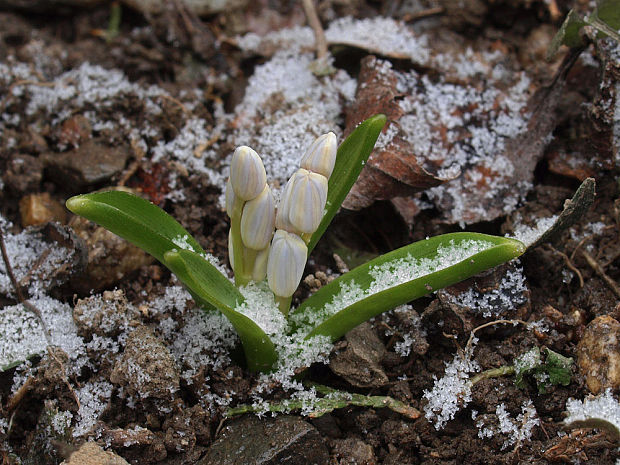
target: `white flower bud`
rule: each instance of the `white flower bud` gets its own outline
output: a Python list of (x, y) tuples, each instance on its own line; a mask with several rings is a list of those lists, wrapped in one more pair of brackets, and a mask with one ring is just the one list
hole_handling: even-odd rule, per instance
[(297, 230), (303, 233), (313, 233), (318, 227), (322, 218), (327, 198), (328, 182), (326, 176), (300, 168), (289, 181), (291, 185), (289, 189), (285, 192), (286, 196), (283, 200), (283, 214), (290, 224)]
[(252, 149), (246, 146), (240, 146), (235, 151), (232, 158), (230, 168), (230, 181), (236, 196), (245, 201), (253, 199), (263, 191), (266, 183), (266, 173), (261, 159), (257, 153)]
[(301, 280), (306, 262), (307, 256), (307, 247), (303, 240), (295, 234), (289, 233), (283, 230), (277, 230), (272, 241), (269, 253), (267, 268), (267, 277), (269, 286), (276, 296), (283, 297), (290, 297), (296, 290)]
[(225, 199), (226, 211), (228, 216), (232, 218), (234, 201), (235, 201), (235, 194), (231, 183), (229, 178), (226, 184), (225, 193)]
[(266, 276), (267, 272), (267, 266), (270, 248), (266, 246), (266, 248), (258, 252), (256, 256), (254, 266), (252, 272), (252, 280), (256, 282), (260, 282), (264, 280)]
[(269, 186), (265, 185), (263, 191), (255, 198), (246, 202), (243, 208), (243, 212), (241, 218), (241, 237), (244, 245), (249, 248), (255, 250), (263, 250), (268, 246), (271, 240), (275, 226), (275, 203)]
[(300, 166), (305, 169), (318, 173), (329, 178), (334, 168), (337, 152), (337, 139), (332, 131), (317, 138), (309, 147), (301, 159)]
[(285, 230), (292, 233), (299, 234), (300, 232), (293, 227), (290, 222), (288, 218), (288, 208), (290, 196), (290, 192), (292, 187), (292, 181), (295, 175), (295, 173), (288, 181), (283, 190), (277, 210), (275, 225), (276, 229), (280, 229)]

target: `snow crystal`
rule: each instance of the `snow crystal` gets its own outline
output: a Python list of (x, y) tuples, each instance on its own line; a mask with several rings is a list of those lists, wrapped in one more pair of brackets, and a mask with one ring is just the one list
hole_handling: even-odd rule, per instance
[(196, 375), (202, 367), (208, 367), (214, 369), (218, 369), (229, 364), (230, 360), (229, 354), (238, 341), (237, 335), (229, 321), (218, 311), (205, 311), (198, 309), (192, 309), (184, 319), (182, 328), (176, 333), (173, 341), (169, 348), (181, 370), (181, 376), (188, 384), (192, 384), (192, 377)]
[(522, 268), (523, 267), (507, 268), (505, 273), (497, 287), (487, 289), (480, 291), (471, 287), (467, 290), (457, 295), (447, 294), (448, 300), (457, 304), (457, 305), (467, 307), (477, 313), (481, 313), (485, 318), (490, 317), (499, 317), (509, 311), (514, 310), (527, 301), (526, 294), (528, 290)]
[(73, 414), (69, 411), (60, 411), (53, 415), (50, 422), (54, 433), (58, 435), (65, 435), (68, 428), (70, 428), (73, 417)]
[(207, 175), (211, 184), (218, 185), (223, 185), (226, 181), (221, 173), (207, 165), (207, 161), (213, 162), (217, 156), (219, 145), (215, 144), (208, 149), (201, 152), (199, 157), (196, 154), (196, 150), (212, 138), (214, 134), (212, 130), (207, 129), (205, 120), (194, 118), (188, 120), (175, 138), (168, 142), (160, 141), (157, 144), (152, 150), (152, 161), (157, 162), (164, 160), (175, 160), (179, 162), (192, 173), (202, 173)]
[[(521, 444), (525, 441), (531, 439), (532, 433), (534, 427), (540, 425), (540, 421), (532, 401), (529, 399), (521, 405), (521, 412), (514, 420), (510, 415), (503, 403), (498, 405), (495, 412), (497, 418), (498, 424), (486, 424), (485, 419), (479, 419), (475, 425), (479, 428), (478, 436), (481, 438), (489, 438), (499, 434), (503, 434), (508, 436), (501, 447), (503, 449), (516, 444)], [(472, 411), (472, 418), (476, 421), (476, 415)]]
[[(246, 145), (251, 146), (261, 156), (269, 179), (276, 189), (284, 185), (290, 176), (298, 167), (299, 161), (305, 150), (319, 135), (332, 131), (338, 133), (342, 109), (341, 101), (354, 98), (355, 82), (345, 71), (338, 71), (335, 75), (319, 78), (312, 73), (311, 66), (314, 56), (310, 53), (296, 53), (289, 51), (279, 51), (265, 64), (257, 67), (249, 80), (243, 101), (235, 108), (235, 123), (237, 128), (230, 141), (233, 146)], [(230, 163), (231, 153), (224, 162), (224, 166)]]
[(525, 244), (528, 247), (533, 244), (548, 230), (553, 226), (558, 217), (557, 215), (552, 215), (554, 216), (537, 219), (535, 226), (531, 227), (521, 223), (516, 224), (513, 234), (513, 238), (518, 240)]
[(474, 347), (477, 340), (475, 337), (473, 343), (468, 348), (466, 352), (460, 352), (456, 354), (452, 361), (448, 362), (445, 369), (444, 376), (439, 380), (433, 375), (434, 385), (430, 391), (425, 390), (423, 396), (428, 402), (424, 407), (425, 417), (430, 421), (434, 421), (434, 425), (437, 430), (443, 429), (447, 421), (451, 420), (460, 409), (464, 407), (472, 400), (471, 391), (471, 386), (469, 379), (470, 374), (479, 371), (480, 367), (476, 361), (472, 360)]
[(570, 398), (566, 404), (566, 410), (568, 415), (564, 423), (569, 424), (575, 422), (586, 421), (592, 419), (601, 419), (609, 423), (615, 427), (620, 435), (620, 405), (613, 395), (611, 389), (607, 389), (604, 393), (598, 396), (586, 398), (582, 401)]
[[(399, 104), (404, 113), (399, 120), (400, 129), (398, 133), (412, 146), (413, 151), (426, 168), (440, 177), (448, 179), (461, 176), (454, 180), (426, 191), (430, 200), (442, 205), (441, 209), (448, 218), (463, 225), (475, 221), (489, 219), (489, 211), (480, 201), (482, 194), (470, 195), (479, 192), (481, 185), (485, 187), (484, 196), (490, 199), (501, 198), (503, 204), (499, 207), (508, 214), (522, 199), (522, 194), (529, 189), (529, 183), (522, 180), (520, 185), (512, 178), (515, 168), (505, 154), (507, 141), (526, 132), (529, 115), (525, 111), (529, 96), (530, 80), (524, 73), (517, 75), (514, 84), (503, 93), (491, 83), (482, 89), (472, 85), (459, 85), (441, 81), (433, 82), (426, 76), (419, 77), (415, 72), (397, 73), (398, 91), (404, 95)], [(390, 141), (385, 134), (379, 144), (387, 146)]]
[[(68, 252), (66, 248), (54, 246), (44, 240), (42, 233), (25, 230), (17, 234), (3, 233), (6, 250), (17, 282), (25, 280), (29, 282), (28, 294), (34, 295), (43, 291), (51, 285), (54, 272), (66, 263), (71, 263), (73, 252)], [(0, 259), (0, 294), (14, 296), (14, 290), (6, 269), (4, 261)], [(0, 217), (0, 226), (5, 231), (12, 225)]]
[(73, 437), (79, 437), (88, 434), (96, 425), (101, 415), (107, 406), (112, 394), (113, 388), (112, 384), (104, 380), (98, 381), (89, 381), (76, 391), (80, 406), (77, 415), (77, 423), (73, 432)]
[(288, 323), (284, 315), (279, 310), (275, 302), (274, 295), (265, 282), (259, 283), (252, 282), (247, 285), (240, 288), (240, 290), (245, 299), (242, 303), (238, 304), (235, 310), (251, 319), (254, 322), (267, 334), (271, 336), (276, 336), (286, 332)]
[(388, 56), (406, 57), (418, 64), (428, 64), (430, 53), (427, 36), (416, 37), (408, 26), (402, 22), (386, 17), (375, 16), (377, 17), (358, 20), (350, 17), (339, 18), (331, 23), (325, 32), (326, 39), (330, 43), (346, 44), (365, 49)]
[[(24, 360), (33, 355), (44, 353), (48, 345), (48, 339), (37, 317), (21, 305), (5, 306), (0, 312), (0, 367)], [(42, 319), (49, 332), (49, 340), (51, 344), (60, 348), (75, 362), (73, 368), (77, 371), (85, 362), (85, 349), (83, 339), (77, 335), (77, 329), (74, 323), (70, 306), (46, 296), (40, 296), (29, 301), (40, 311)]]

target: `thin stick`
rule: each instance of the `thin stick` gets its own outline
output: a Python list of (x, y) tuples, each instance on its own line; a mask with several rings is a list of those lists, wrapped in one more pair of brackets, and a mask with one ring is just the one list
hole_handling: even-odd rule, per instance
[(318, 60), (322, 60), (326, 58), (328, 54), (328, 50), (326, 38), (315, 7), (313, 0), (302, 0), (303, 7), (309, 24), (313, 30), (315, 37), (315, 42), (317, 57)]
[(584, 250), (580, 250), (582, 255), (590, 266), (609, 287), (616, 296), (620, 299), (620, 288), (616, 282), (610, 277), (606, 274), (604, 270), (594, 257)]
[(547, 244), (547, 245), (551, 250), (559, 255), (564, 259), (565, 263), (569, 269), (575, 273), (578, 277), (581, 289), (584, 285), (584, 280), (581, 273), (580, 272), (575, 266), (572, 262), (570, 258), (564, 253), (554, 248), (551, 244)]
[(408, 22), (412, 22), (416, 21), (432, 16), (443, 14), (446, 10), (442, 7), (433, 7), (435, 8), (430, 8), (420, 11), (414, 13), (410, 13), (403, 15), (403, 21)]

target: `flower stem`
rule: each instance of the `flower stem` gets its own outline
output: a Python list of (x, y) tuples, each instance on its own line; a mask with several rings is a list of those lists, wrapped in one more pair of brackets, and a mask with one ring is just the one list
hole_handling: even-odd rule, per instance
[(292, 296), (287, 297), (283, 297), (275, 295), (275, 300), (277, 304), (279, 309), (284, 315), (284, 316), (288, 316), (292, 299)]
[(238, 286), (247, 284), (250, 280), (244, 267), (244, 250), (245, 248), (242, 243), (241, 234), (241, 219), (244, 203), (241, 199), (236, 198), (234, 202), (231, 220), (231, 230), (233, 253), (233, 269), (235, 277), (235, 284)]

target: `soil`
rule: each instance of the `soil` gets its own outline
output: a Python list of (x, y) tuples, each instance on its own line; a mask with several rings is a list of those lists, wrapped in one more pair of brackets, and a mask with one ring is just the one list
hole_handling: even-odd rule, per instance
[[(229, 222), (221, 205), (221, 186), (210, 173), (225, 173), (225, 158), (234, 148), (242, 116), (234, 114), (256, 69), (271, 59), (270, 51), (249, 52), (234, 44), (236, 35), (306, 25), (297, 2), (265, 1), (199, 18), (173, 1), (163, 13), (145, 14), (123, 5), (119, 32), (106, 38), (109, 16), (118, 3), (84, 6), (77, 2), (58, 10), (37, 1), (27, 10), (0, 0), (0, 59), (7, 67), (22, 64), (31, 71), (0, 78), (0, 111), (5, 122), (0, 143), (0, 215), (13, 225), (3, 233), (14, 235), (37, 226), (50, 246), (75, 250), (73, 262), (52, 273), (46, 293), (71, 307), (77, 332), (89, 345), (77, 372), (70, 355), (55, 347), (22, 365), (0, 372), (0, 456), (2, 464), (62, 462), (87, 439), (135, 464), (238, 463), (220, 444), (240, 440), (235, 431), (262, 431), (288, 422), (304, 432), (288, 452), (285, 444), (269, 459), (247, 456), (244, 463), (308, 463), (308, 456), (329, 464), (417, 464), (616, 463), (620, 458), (614, 437), (595, 429), (565, 430), (563, 422), (568, 398), (582, 399), (591, 393), (587, 372), (607, 373), (598, 389), (610, 388), (617, 396), (620, 384), (610, 373), (613, 354), (592, 355), (594, 366), (572, 364), (570, 383), (539, 390), (533, 377), (519, 388), (511, 376), (486, 379), (473, 386), (471, 401), (439, 430), (424, 415), (412, 420), (390, 409), (346, 406), (314, 420), (292, 411), (295, 417), (228, 419), (213, 399), (226, 399), (228, 408), (253, 402), (251, 391), (259, 379), (240, 362), (238, 347), (212, 350), (230, 352), (223, 364), (197, 364), (192, 371), (177, 360), (174, 331), (187, 330), (194, 304), (182, 300), (158, 310), (155, 303), (177, 282), (167, 269), (105, 231), (57, 208), (72, 195), (122, 185), (161, 206), (182, 224), (207, 251), (226, 263)], [(424, 397), (479, 324), (502, 318), (541, 322), (547, 332), (500, 325), (480, 330), (474, 356), (482, 371), (514, 363), (514, 358), (533, 347), (545, 347), (577, 361), (579, 342), (595, 317), (620, 318), (620, 208), (618, 177), (618, 52), (606, 60), (612, 41), (591, 43), (578, 59), (566, 64), (567, 49), (551, 64), (543, 60), (547, 44), (571, 7), (585, 11), (587, 2), (513, 0), (450, 2), (325, 1), (318, 2), (322, 24), (347, 15), (362, 19), (386, 15), (405, 22), (418, 33), (433, 32), (447, 51), (469, 44), (491, 44), (510, 66), (528, 74), (533, 90), (554, 89), (555, 95), (544, 100), (545, 113), (533, 112), (549, 129), (544, 145), (528, 143), (513, 188), (522, 190), (511, 208), (498, 207), (496, 200), (506, 191), (491, 191), (491, 176), (481, 168), (480, 188), (493, 200), (481, 205), (495, 216), (463, 212), (467, 230), (501, 235), (559, 212), (586, 176), (596, 178), (597, 197), (588, 212), (556, 241), (530, 250), (519, 261), (417, 301), (401, 312), (390, 312), (353, 331), (334, 346), (332, 367), (317, 363), (306, 370), (305, 379), (349, 392), (390, 396), (424, 412)], [(426, 189), (449, 181), (437, 176), (437, 160), (417, 161), (415, 182), (389, 170), (377, 151), (373, 166), (390, 184), (369, 184), (363, 189), (365, 208), (341, 211), (314, 253), (304, 275), (313, 274), (293, 297), (298, 303), (344, 263), (350, 265), (425, 237), (460, 229), (451, 201), (433, 199)], [(341, 135), (379, 107), (396, 123), (397, 76), (414, 73), (459, 86), (471, 85), (471, 77), (457, 78), (447, 70), (379, 50), (331, 44), (335, 67), (355, 78), (383, 60), (391, 64), (379, 98), (358, 92), (358, 103), (342, 104), (337, 129)], [(64, 72), (80, 68), (85, 62), (121, 72), (129, 82), (145, 89), (153, 84), (168, 94), (157, 101), (162, 111), (152, 112), (136, 90), (111, 96), (108, 107), (101, 99), (74, 101), (66, 108), (45, 103), (31, 111), (27, 100), (12, 92), (24, 79), (43, 89)], [(192, 164), (170, 154), (177, 150), (195, 151), (195, 146), (171, 149), (167, 156), (155, 156), (155, 145), (175, 141), (191, 118), (204, 121), (209, 133), (223, 132), (200, 149), (213, 154), (196, 159), (213, 171), (193, 170)], [(530, 400), (541, 422), (527, 439), (507, 442), (508, 434), (479, 437), (478, 419), (496, 425), (499, 404), (515, 419)], [(505, 294), (512, 303), (505, 312), (484, 316), (457, 298), (464, 293), (505, 289), (504, 278), (511, 273), (524, 277), (524, 284)], [(91, 428), (76, 435), (74, 431), (85, 390), (92, 385), (92, 397), (109, 390)], [(296, 109), (274, 95), (254, 135)], [(71, 412), (67, 430), (50, 427), (49, 412)], [(0, 291), (0, 307), (16, 305), (16, 293)], [(130, 129), (147, 127), (153, 131), (138, 144)], [(288, 393), (276, 387), (266, 401), (281, 401)], [(222, 110), (233, 116), (222, 129), (218, 114)], [(404, 158), (403, 139), (391, 155)], [(64, 222), (64, 226), (41, 228), (49, 220)], [(407, 354), (401, 349), (407, 335), (412, 341)], [(476, 82), (483, 87), (492, 81), (489, 75)], [(247, 441), (270, 441), (261, 436)]]

